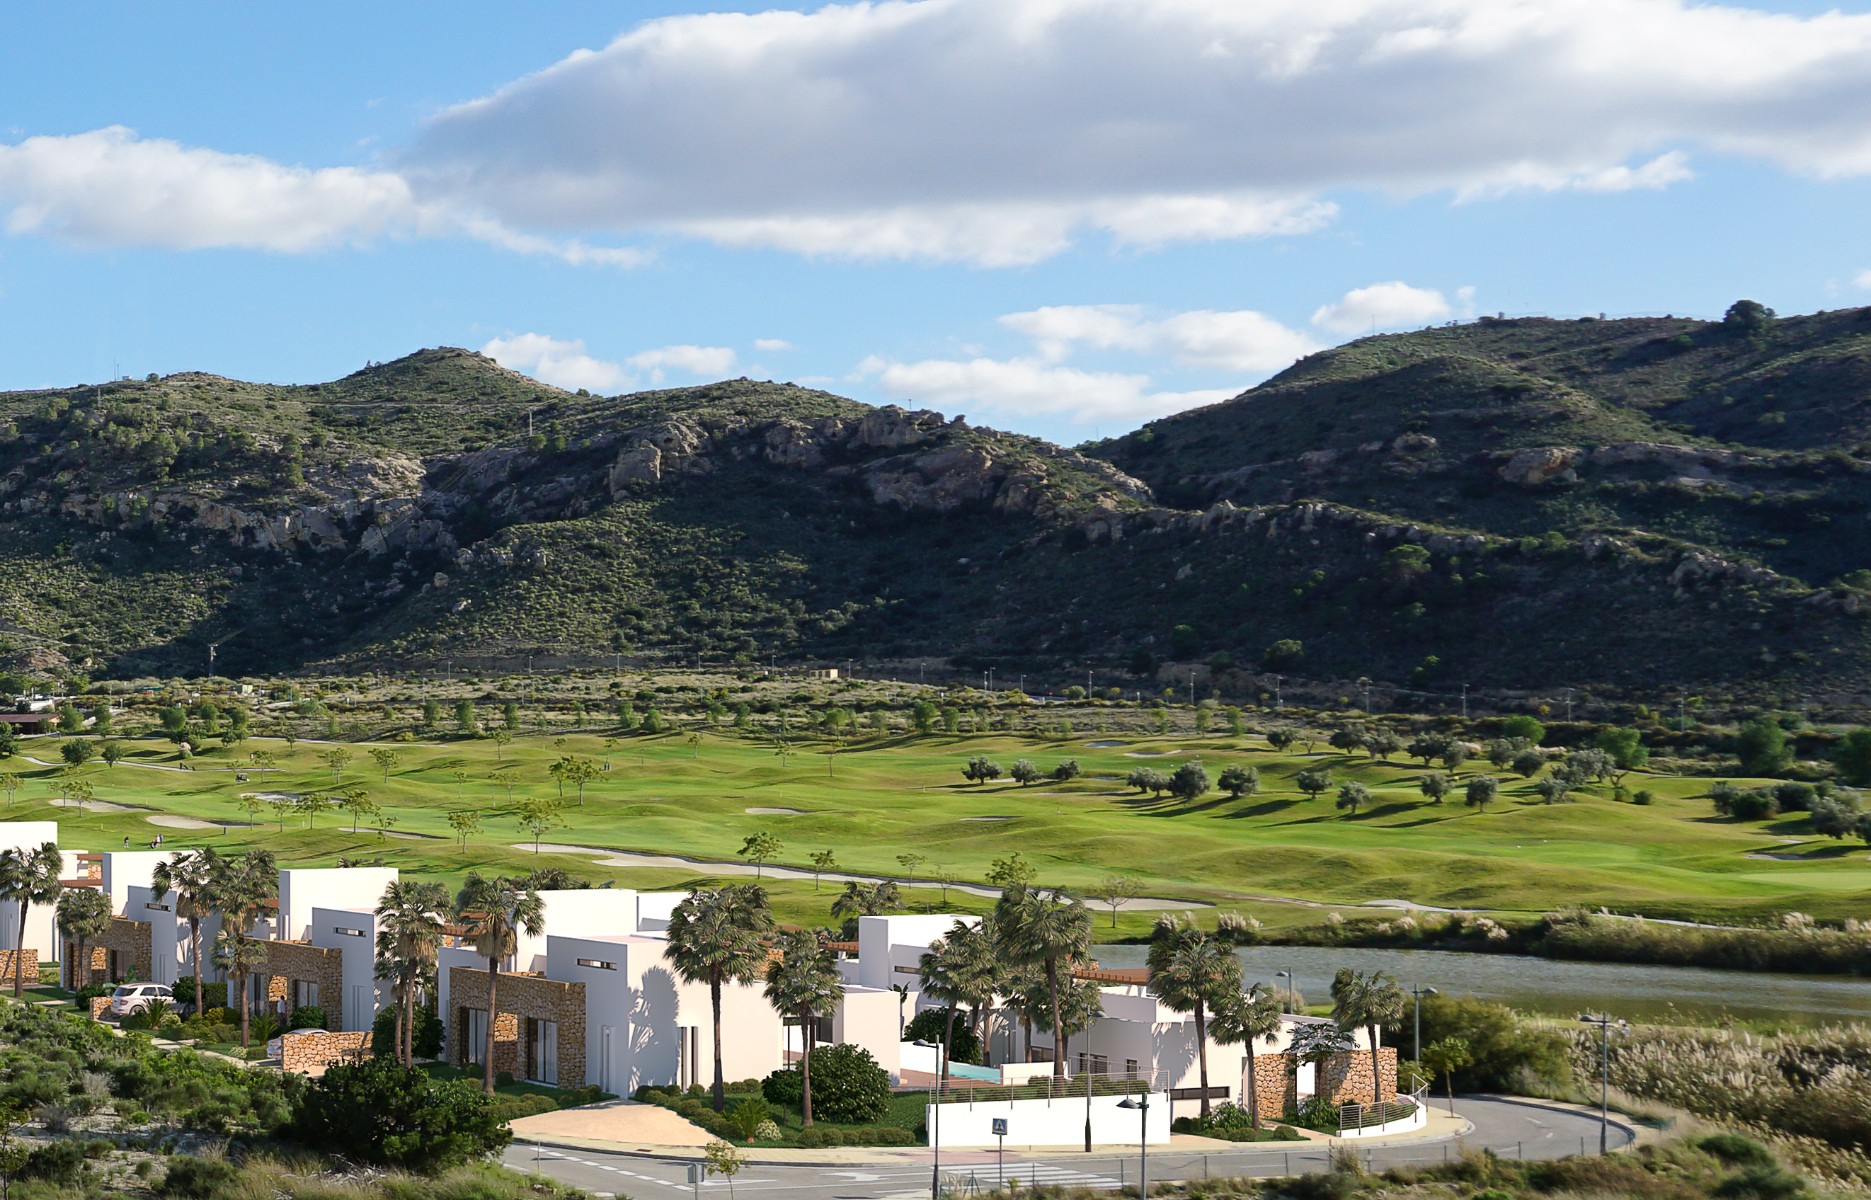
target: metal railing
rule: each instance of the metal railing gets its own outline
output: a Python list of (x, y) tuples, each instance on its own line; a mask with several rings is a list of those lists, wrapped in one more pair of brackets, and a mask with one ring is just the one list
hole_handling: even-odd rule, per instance
[(1412, 1072), (1412, 1090), (1406, 1093), (1401, 1092), (1392, 1100), (1371, 1104), (1350, 1103), (1342, 1104), (1339, 1111), (1339, 1133), (1382, 1127), (1394, 1121), (1405, 1119), (1425, 1106), (1429, 1081), (1420, 1075)]
[(1047, 1075), (1012, 1085), (952, 1078), (928, 1086), (932, 1103), (1002, 1103), (1012, 1101), (1084, 1101), (1088, 1094), (1094, 1097), (1164, 1093), (1167, 1086), (1167, 1072), (1161, 1069), (1119, 1073), (1080, 1073), (1059, 1077)]

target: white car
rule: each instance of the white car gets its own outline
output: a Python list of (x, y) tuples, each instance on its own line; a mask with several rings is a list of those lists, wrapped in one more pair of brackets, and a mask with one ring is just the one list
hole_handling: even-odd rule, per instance
[(268, 1041), (266, 1048), (266, 1056), (271, 1059), (278, 1059), (282, 1058), (285, 1037), (308, 1033), (322, 1033), (327, 1031), (322, 1027), (302, 1027), (274, 1037)]
[(152, 983), (121, 984), (112, 994), (109, 1010), (112, 1015), (122, 1017), (146, 1012), (151, 1000), (160, 1000), (173, 1007), (174, 1001), (170, 986)]

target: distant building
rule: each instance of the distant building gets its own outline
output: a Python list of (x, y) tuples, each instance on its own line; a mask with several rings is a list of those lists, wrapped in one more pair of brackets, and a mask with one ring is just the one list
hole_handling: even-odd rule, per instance
[(808, 674), (810, 678), (825, 680), (837, 680), (841, 675), (837, 668), (820, 668), (811, 670)]

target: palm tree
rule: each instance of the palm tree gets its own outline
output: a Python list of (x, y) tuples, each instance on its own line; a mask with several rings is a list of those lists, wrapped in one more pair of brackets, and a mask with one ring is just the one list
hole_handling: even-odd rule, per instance
[(943, 1002), (946, 1008), (945, 1034), (938, 1062), (937, 1088), (946, 1077), (951, 1059), (955, 1018), (960, 1004), (967, 1002), (970, 989), (970, 974), (975, 970), (972, 952), (956, 950), (957, 941), (972, 932), (966, 922), (957, 920), (947, 934), (932, 941), (920, 956), (918, 966), (923, 994)]
[(1071, 965), (1089, 952), (1093, 919), (1082, 901), (1056, 889), (1051, 894), (1023, 889), (1003, 895), (1003, 902), (1011, 900), (1005, 919), (996, 921), (1008, 935), (1007, 952), (1012, 960), (1042, 967), (1051, 1002), (1054, 1043), (1054, 1075), (1061, 1078), (1066, 1077), (1065, 1036), (1061, 1003), (1062, 983), (1061, 964), (1066, 967), (1063, 978), (1069, 979)]
[(395, 1057), (406, 1066), (413, 1066), (413, 1028), (415, 995), (427, 970), (435, 963), (448, 920), (451, 900), (442, 884), (397, 881), (386, 886), (376, 910), (379, 920), (376, 953), (378, 975), (393, 979), (393, 994), (396, 1001)]
[(195, 851), (181, 853), (157, 865), (152, 875), (152, 888), (159, 898), (170, 893), (175, 895), (175, 915), (188, 921), (190, 935), (190, 955), (195, 985), (194, 1010), (200, 1013), (205, 1007), (202, 996), (201, 922), (211, 911), (212, 885), (218, 869), (219, 856), (213, 848), (203, 848)]
[[(1072, 979), (1062, 989), (1059, 997), (1060, 1031), (1067, 1043), (1072, 1036), (1090, 1030), (1102, 1013), (1102, 987), (1095, 982)], [(1050, 1024), (1052, 1010), (1052, 994), (1040, 972), (1028, 972), (1026, 985), (1016, 998), (1016, 1003), (1028, 1028), (1028, 1040), (1032, 1023)]]
[(1149, 991), (1174, 1011), (1193, 1014), (1200, 1073), (1200, 1111), (1203, 1118), (1210, 1114), (1209, 1081), (1207, 1059), (1207, 1013), (1227, 1003), (1229, 998), (1241, 991), (1241, 965), (1226, 945), (1207, 934), (1190, 927), (1174, 927), (1161, 932), (1150, 948), (1147, 961), (1150, 972)]
[(53, 905), (59, 898), (63, 858), (56, 843), (48, 841), (36, 849), (10, 848), (0, 852), (0, 899), (13, 901), (19, 907), (15, 952), (14, 997), (21, 998), (25, 969), (23, 959), (25, 934), (28, 912), (33, 904)]
[(764, 938), (774, 925), (765, 890), (757, 884), (738, 884), (694, 891), (675, 907), (667, 928), (668, 954), (677, 973), (685, 982), (708, 984), (712, 1009), (714, 1065), (713, 1104), (717, 1112), (725, 1107), (725, 1086), (723, 1074), (722, 988), (725, 983), (751, 983), (768, 959)]
[(895, 882), (886, 880), (868, 884), (853, 880), (847, 882), (844, 889), (832, 902), (831, 915), (842, 922), (842, 933), (846, 940), (856, 938), (856, 919), (861, 916), (876, 916), (899, 910), (902, 906), (901, 890)]
[(788, 930), (776, 940), (781, 959), (768, 964), (764, 996), (777, 1011), (797, 1017), (800, 1023), (804, 1053), (801, 1060), (803, 1123), (809, 1127), (813, 1122), (810, 1059), (816, 1040), (816, 1018), (834, 1010), (846, 991), (836, 967), (834, 955), (816, 933), (806, 930)]
[(1382, 971), (1375, 971), (1367, 976), (1348, 968), (1340, 968), (1330, 988), (1334, 1003), (1333, 1018), (1348, 1033), (1361, 1025), (1365, 1028), (1371, 1052), (1371, 1069), (1373, 1081), (1372, 1104), (1382, 1100), (1377, 1051), (1379, 1026), (1395, 1024), (1401, 1020), (1406, 1002), (1404, 991), (1395, 979)]
[(214, 966), (231, 976), (231, 993), (237, 993), (241, 1043), (244, 1048), (249, 1042), (250, 1015), (246, 983), (253, 972), (267, 960), (264, 945), (252, 937), (252, 928), (269, 902), (278, 898), (278, 876), (274, 858), (269, 851), (257, 850), (238, 856), (216, 859), (207, 890), (209, 905), (222, 917), (213, 957)]
[(958, 922), (947, 937), (948, 951), (954, 961), (952, 969), (961, 1000), (969, 1006), (970, 1026), (982, 1048), (984, 1066), (992, 1066), (984, 1018), (1001, 989), (1004, 972), (1001, 967), (1001, 957), (989, 922), (983, 922), (972, 926)]
[(1274, 1040), (1281, 1026), (1281, 1004), (1277, 996), (1257, 983), (1244, 992), (1236, 991), (1216, 1005), (1210, 1023), (1210, 1030), (1216, 1042), (1223, 1045), (1241, 1044), (1246, 1051), (1247, 1087), (1250, 1115), (1254, 1128), (1259, 1128), (1260, 1118), (1255, 1042), (1262, 1038)]
[(112, 914), (109, 901), (101, 890), (87, 887), (66, 889), (58, 896), (56, 906), (57, 922), (64, 937), (74, 945), (74, 970), (72, 980), (74, 987), (81, 988), (90, 983), (91, 945), (109, 929)]
[(470, 871), (456, 901), (458, 913), (478, 954), (487, 961), (488, 979), (487, 1014), (484, 1047), (484, 1089), (490, 1097), (495, 1091), (495, 1055), (497, 1016), (497, 986), (501, 961), (517, 953), (519, 933), (523, 930), (530, 936), (539, 937), (544, 931), (544, 907), (536, 890), (524, 881), (503, 876), (489, 879)]

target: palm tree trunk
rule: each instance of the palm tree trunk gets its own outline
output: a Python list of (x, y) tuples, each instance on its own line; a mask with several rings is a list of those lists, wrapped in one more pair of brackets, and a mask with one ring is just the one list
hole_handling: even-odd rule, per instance
[(723, 1055), (721, 974), (717, 971), (711, 974), (710, 987), (713, 1027), (713, 1046), (714, 1070), (712, 1090), (713, 1107), (718, 1112), (725, 1109), (725, 1086), (723, 1070)]
[(1201, 1090), (1200, 1107), (1200, 1114), (1204, 1119), (1210, 1115), (1209, 1080), (1206, 1050), (1207, 1043), (1205, 1007), (1198, 996), (1194, 1009), (1199, 1066), (1199, 1078)]
[(1373, 1093), (1372, 1104), (1377, 1104), (1381, 1102), (1381, 1085), (1379, 1079), (1377, 1044), (1378, 1038), (1378, 1028), (1375, 1024), (1367, 1026), (1367, 1035), (1371, 1050), (1371, 1070), (1373, 1081)]
[(200, 917), (189, 917), (191, 963), (195, 985), (195, 992), (193, 1007), (195, 1013), (200, 1013), (206, 1008), (202, 991), (203, 987), (200, 954), (201, 943), (200, 934)]
[(948, 1008), (944, 1042), (938, 1057), (937, 1090), (937, 1103), (940, 1104), (940, 1087), (947, 1074), (947, 1070), (950, 1060), (950, 1047), (952, 1043), (956, 1010), (952, 1005)]
[(399, 983), (394, 999), (395, 1003), (395, 1017), (393, 1027), (393, 1037), (394, 1047), (392, 1056), (395, 1061), (406, 1067), (411, 1066), (408, 1048), (409, 1043), (407, 1038), (409, 1017), (409, 983), (406, 975)]
[(810, 1055), (815, 1046), (816, 1029), (812, 1012), (801, 1012), (804, 1052), (801, 1062), (802, 1086), (802, 1103), (803, 1125), (808, 1127), (813, 1124), (813, 1114), (810, 1069)]
[(81, 989), (90, 983), (90, 961), (85, 941), (81, 938), (74, 939), (74, 976), (76, 980), (77, 989)]
[[(248, 1047), (250, 1035), (250, 1026), (247, 988), (248, 972), (244, 969), (237, 968), (235, 974), (236, 984), (240, 993), (239, 1029), (242, 1048)], [(238, 941), (235, 947), (238, 954)]]
[(30, 907), (30, 902), (22, 897), (18, 902), (19, 911), (18, 916), (19, 925), (17, 932), (13, 994), (16, 1000), (21, 998), (23, 985), (23, 956), (26, 918)]
[(489, 973), (487, 1025), (484, 1042), (484, 1091), (490, 1096), (495, 1095), (495, 1066), (496, 1027), (498, 1011), (496, 991), (499, 972), (499, 959), (491, 956), (488, 960)]
[(1063, 1078), (1067, 1075), (1065, 1045), (1056, 956), (1046, 959), (1046, 970), (1052, 1010), (1054, 1045), (1053, 1050), (1055, 1079)]
[(1260, 1129), (1260, 1115), (1258, 1099), (1257, 1072), (1256, 1056), (1253, 1044), (1254, 1039), (1250, 1036), (1246, 1045), (1248, 1077), (1249, 1107), (1251, 1123), (1254, 1129)]

